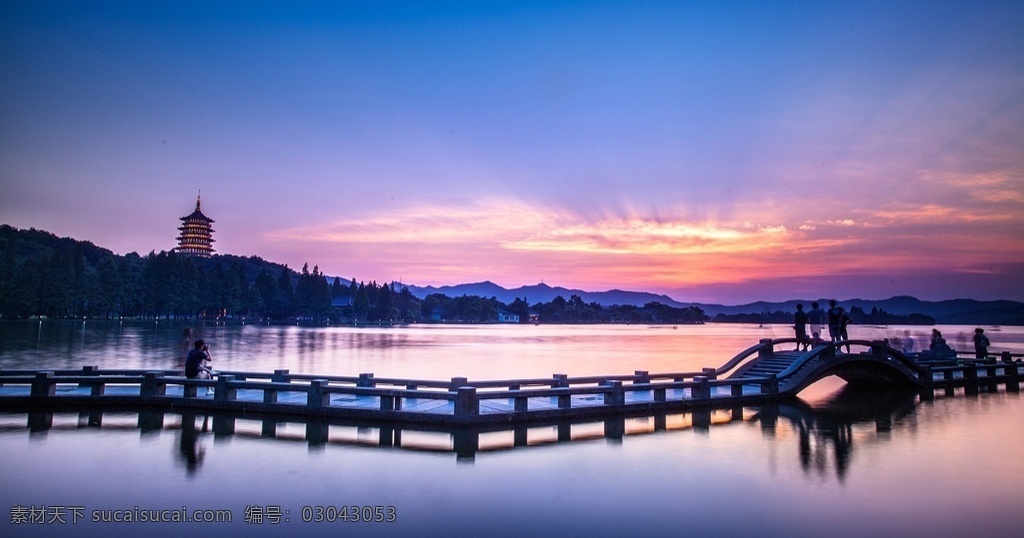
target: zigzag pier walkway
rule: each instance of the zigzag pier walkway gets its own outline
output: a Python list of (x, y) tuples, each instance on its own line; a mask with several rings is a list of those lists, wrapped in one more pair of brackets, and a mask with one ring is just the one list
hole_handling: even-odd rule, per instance
[(90, 365), (78, 370), (0, 370), (0, 409), (36, 410), (53, 408), (112, 407), (293, 415), (378, 422), (464, 426), (536, 423), (569, 419), (588, 419), (705, 408), (757, 405), (789, 399), (817, 380), (836, 375), (852, 385), (915, 387), (923, 399), (933, 399), (935, 390), (976, 392), (1004, 386), (1006, 391), (1020, 391), (1021, 355), (1004, 352), (981, 361), (950, 358), (935, 361), (926, 355), (909, 357), (881, 341), (854, 340), (822, 344), (806, 352), (794, 351), (796, 339), (763, 339), (721, 366), (694, 372), (651, 373), (644, 370), (625, 375), (573, 377), (558, 373), (549, 378), (471, 380), (460, 376), (447, 380), (380, 378), (368, 373), (350, 376), (295, 374), (280, 369), (272, 373), (224, 371), (214, 380), (186, 379), (176, 370), (106, 370)]

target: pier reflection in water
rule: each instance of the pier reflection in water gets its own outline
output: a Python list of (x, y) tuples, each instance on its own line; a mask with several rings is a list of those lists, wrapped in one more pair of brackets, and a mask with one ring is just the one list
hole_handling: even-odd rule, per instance
[[(268, 442), (304, 442), (313, 450), (370, 447), (403, 449), (408, 451), (452, 454), (461, 463), (472, 463), (479, 453), (540, 448), (560, 443), (581, 443), (602, 440), (621, 444), (625, 438), (660, 433), (672, 434), (688, 430), (709, 435), (711, 430), (744, 423), (757, 425), (766, 437), (774, 437), (781, 419), (797, 434), (801, 467), (823, 471), (824, 461), (831, 460), (836, 475), (842, 479), (847, 470), (853, 449), (853, 426), (874, 424), (876, 439), (886, 439), (894, 426), (904, 424), (915, 412), (916, 392), (895, 391), (883, 393), (846, 386), (823, 406), (815, 407), (797, 398), (774, 405), (720, 409), (701, 409), (690, 412), (611, 418), (599, 421), (563, 421), (515, 427), (457, 428), (431, 427), (415, 424), (377, 424), (335, 420), (331, 421), (267, 415), (261, 417), (225, 413), (142, 411), (136, 414), (117, 410), (94, 409), (77, 413), (45, 412), (5, 415), (4, 432), (14, 432), (20, 428), (14, 423), (19, 415), (25, 418), (25, 429), (32, 434), (88, 428), (118, 431), (137, 429), (144, 436), (160, 430), (176, 431), (180, 459), (189, 473), (197, 472), (204, 461), (207, 440), (234, 436)], [(825, 457), (822, 451), (830, 446), (834, 453), (832, 458)]]

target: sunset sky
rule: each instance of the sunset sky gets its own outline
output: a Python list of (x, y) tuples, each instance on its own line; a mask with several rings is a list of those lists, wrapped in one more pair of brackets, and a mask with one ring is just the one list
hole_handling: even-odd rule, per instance
[(180, 217), (189, 214), (201, 189), (204, 212), (214, 220), (217, 252), (258, 256), (299, 268), (306, 261), (331, 275), (437, 286), (489, 280), (509, 288), (539, 283), (598, 291), (615, 288), (666, 293), (678, 300), (728, 303), (822, 297), (877, 299), (906, 294), (927, 298), (1024, 299), (1024, 2), (942, 1), (770, 2), (62, 2), (0, 1), (0, 222), (94, 242), (122, 254), (172, 249)]

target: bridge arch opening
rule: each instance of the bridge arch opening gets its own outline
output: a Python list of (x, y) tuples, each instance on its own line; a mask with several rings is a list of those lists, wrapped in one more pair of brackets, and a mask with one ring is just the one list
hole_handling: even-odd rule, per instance
[(802, 400), (811, 404), (828, 401), (835, 397), (847, 387), (847, 382), (835, 375), (829, 375), (818, 380), (812, 383), (797, 393), (797, 396)]

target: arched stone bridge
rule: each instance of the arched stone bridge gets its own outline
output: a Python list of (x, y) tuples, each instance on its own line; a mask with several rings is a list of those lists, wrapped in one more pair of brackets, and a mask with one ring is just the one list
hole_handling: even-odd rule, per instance
[(754, 380), (773, 376), (777, 379), (779, 395), (794, 395), (816, 381), (834, 375), (853, 385), (881, 385), (919, 387), (930, 386), (932, 379), (931, 369), (908, 357), (903, 353), (881, 341), (851, 340), (834, 343), (824, 343), (806, 351), (798, 351), (791, 348), (797, 345), (796, 339), (763, 339), (756, 345), (745, 350), (715, 371), (717, 377), (733, 380), (749, 379)]

